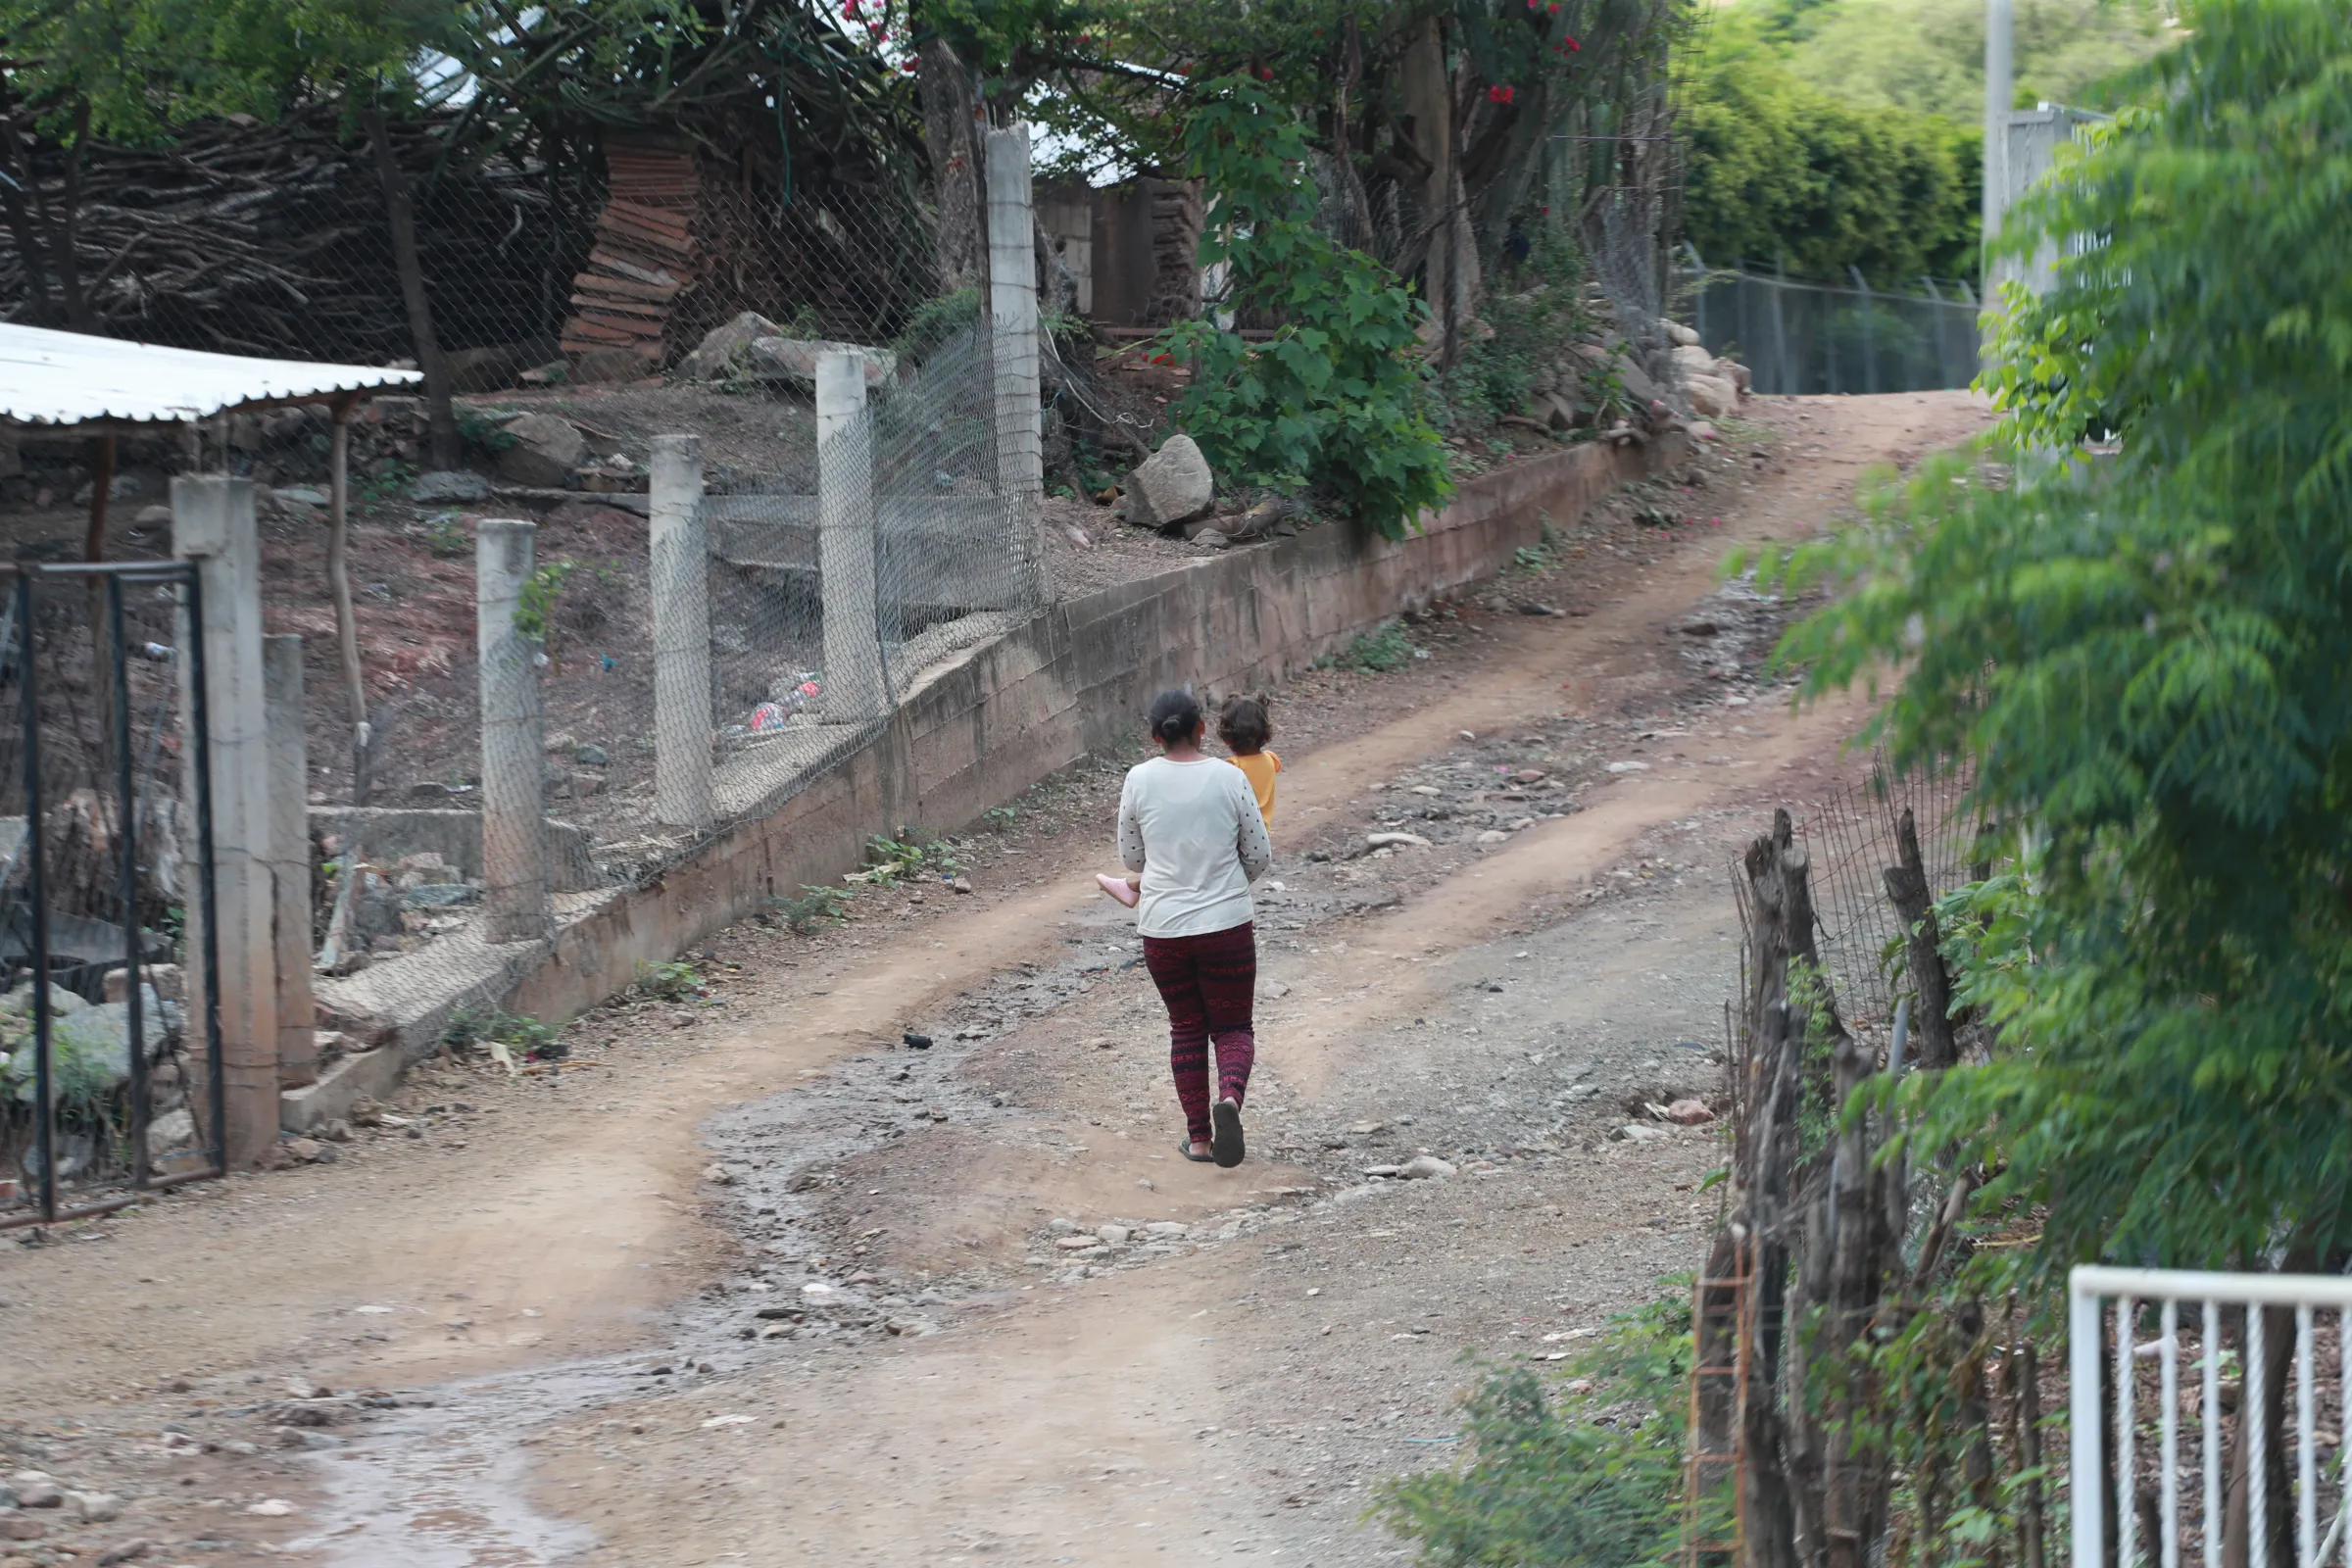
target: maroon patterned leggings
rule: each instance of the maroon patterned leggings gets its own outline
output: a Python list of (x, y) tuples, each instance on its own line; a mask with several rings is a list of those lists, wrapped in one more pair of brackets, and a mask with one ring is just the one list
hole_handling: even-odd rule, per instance
[(1171, 1068), (1192, 1140), (1204, 1143), (1211, 1139), (1208, 1044), (1214, 1040), (1217, 1097), (1243, 1101), (1254, 1055), (1252, 1013), (1255, 967), (1253, 923), (1246, 923), (1223, 931), (1174, 938), (1144, 937), (1144, 958), (1169, 1014), (1171, 1033)]

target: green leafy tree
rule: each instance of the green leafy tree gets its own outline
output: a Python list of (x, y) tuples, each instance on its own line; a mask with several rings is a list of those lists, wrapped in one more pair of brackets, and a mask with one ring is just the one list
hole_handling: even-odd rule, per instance
[(1892, 108), (1854, 107), (1801, 81), (1766, 54), (1751, 53), (1714, 62), (1697, 76), (1680, 128), (1688, 164), (1683, 230), (1708, 264), (1784, 263), (1792, 273), (1842, 280), (1850, 265), (1878, 284), (1907, 284), (1921, 276), (1969, 276), (1978, 270), (1982, 131), (1930, 115)]
[[(2011, 296), (1995, 383), (2008, 416), (1999, 441), (1882, 496), (1869, 527), (1792, 561), (1794, 579), (1838, 581), (1845, 596), (1793, 630), (1784, 649), (1815, 693), (1901, 670), (1877, 728), (1904, 766), (1974, 763), (1973, 808), (1996, 824), (2017, 867), (1951, 909), (1962, 996), (1998, 1029), (1995, 1059), (1908, 1089), (1919, 1140), (1989, 1170), (1979, 1212), (2037, 1212), (2040, 1242), (2020, 1256), (2046, 1276), (2084, 1258), (2235, 1267), (2337, 1268), (2352, 1254), (2352, 286), (2343, 270), (2352, 228), (2352, 14), (2330, 0), (2199, 0), (2185, 12), (2186, 41), (2157, 63), (2148, 103), (2073, 160), (2016, 214), (2013, 248), (2088, 234), (2098, 242), (2062, 261), (2044, 299)], [(2092, 422), (2120, 427), (2119, 449), (2087, 459), (2072, 443)]]
[[(1712, 53), (1717, 57), (1758, 51), (1782, 64), (1797, 80), (1838, 100), (1861, 107), (1893, 107), (1977, 125), (1983, 119), (1984, 0), (1742, 0), (1718, 12)], [(2101, 109), (2121, 101), (2117, 79), (2160, 51), (2175, 37), (2163, 0), (2018, 0), (2014, 8), (2013, 54), (2018, 107), (2045, 100)]]
[(1228, 478), (1288, 493), (1312, 487), (1387, 537), (1401, 537), (1453, 488), (1441, 438), (1425, 413), (1428, 383), (1416, 353), (1423, 309), (1389, 270), (1364, 253), (1342, 248), (1316, 226), (1304, 133), (1287, 109), (1247, 78), (1228, 78), (1204, 86), (1184, 133), (1192, 169), (1211, 192), (1200, 261), (1230, 269), (1232, 312), (1279, 322), (1271, 342), (1252, 343), (1209, 321), (1181, 322), (1166, 337), (1167, 350), (1196, 372), (1178, 410), (1178, 421)]

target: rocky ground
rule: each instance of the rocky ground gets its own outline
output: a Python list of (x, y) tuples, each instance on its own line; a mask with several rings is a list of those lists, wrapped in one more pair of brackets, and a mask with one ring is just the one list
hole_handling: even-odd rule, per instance
[(0, 1476), (50, 1506), (0, 1512), (0, 1566), (79, 1559), (227, 1563), (281, 1557), (357, 1564), (868, 1562), (1400, 1561), (1411, 1553), (1363, 1515), (1378, 1480), (1450, 1457), (1465, 1356), (1549, 1358), (1695, 1261), (1711, 1219), (1716, 1130), (1656, 1114), (1675, 1099), (1714, 1100), (1739, 943), (1725, 865), (1775, 806), (1831, 788), (1859, 709), (1843, 703), (1793, 713), (1756, 667), (1784, 610), (1715, 576), (1725, 541), (1803, 537), (1829, 522), (1865, 463), (1911, 460), (1982, 423), (1963, 395), (1761, 401), (1703, 465), (1616, 502), (1504, 578), (1365, 651), (1394, 670), (1319, 669), (1274, 695), (1285, 775), (1261, 914), (1260, 1048), (1247, 1165), (1227, 1172), (1179, 1160), (1160, 1018), (1125, 914), (1092, 893), (1124, 758), (1096, 759), (973, 827), (891, 886), (863, 888), (836, 928), (749, 923), (711, 941), (678, 998), (626, 998), (570, 1025), (568, 1062), (520, 1077), (466, 1060), (420, 1073), (386, 1113), (299, 1168), (202, 1188), (0, 1252)]

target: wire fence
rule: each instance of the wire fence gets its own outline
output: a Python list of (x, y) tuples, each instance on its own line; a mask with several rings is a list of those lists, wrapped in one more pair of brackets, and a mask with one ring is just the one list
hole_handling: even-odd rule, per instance
[[(1957, 771), (1897, 776), (1881, 763), (1867, 778), (1807, 806), (1790, 809), (1794, 835), (1808, 856), (1818, 953), (1840, 1018), (1850, 1033), (1883, 1052), (1890, 1038), (1895, 1004), (1905, 991), (1905, 923), (1886, 887), (1886, 873), (1904, 862), (1898, 825), (1906, 810), (1913, 815), (1930, 901), (1958, 888), (1979, 874), (1970, 863), (1979, 838), (1977, 824), (1960, 808), (1970, 780)], [(1741, 999), (1747, 995), (1758, 912), (1751, 906), (1749, 881), (1737, 862), (1731, 873), (1742, 924)]]
[(182, 710), (176, 646), (183, 640), (192, 577), (182, 566), (165, 564), (121, 569), (21, 568), (0, 581), (0, 1227), (85, 1209), (124, 1187), (218, 1170), (219, 1035), (191, 1027), (184, 1008), (189, 916), (209, 884), (203, 824), (182, 808), (183, 761), (204, 750), (202, 717)]
[(1919, 295), (1869, 289), (1857, 276), (1850, 288), (1750, 271), (1744, 265), (1731, 271), (1692, 268), (1682, 274), (1692, 324), (1709, 354), (1734, 356), (1749, 368), (1753, 391), (1771, 394), (1883, 393), (1964, 388), (1972, 384), (1980, 368), (1980, 306), (1965, 282), (1942, 286), (1925, 278)]
[[(914, 298), (921, 277), (876, 266), (817, 301), (730, 280), (723, 308), (697, 315), (665, 378), (520, 397), (499, 413), (517, 443), (492, 460), (494, 481), (559, 418), (581, 438), (565, 491), (498, 482), (489, 498), (419, 513), (411, 529), (448, 563), (444, 657), (374, 710), (376, 813), (325, 812), (335, 833), (327, 854), (363, 867), (334, 966), (347, 973), (412, 955), (472, 962), (471, 946), (516, 930), (499, 916), (510, 862), (543, 860), (556, 920), (615, 889), (659, 875), (727, 825), (768, 813), (817, 772), (882, 729), (929, 668), (1031, 614), (1046, 597), (1035, 503), (1004, 484), (997, 328), (971, 285)], [(488, 627), (516, 616), (536, 659), (529, 686), (500, 708)], [(541, 758), (498, 763), (500, 724), (537, 724)], [(502, 511), (537, 520), (520, 538), (528, 559), (491, 560)], [(671, 334), (595, 349), (662, 364), (680, 338)], [(890, 232), (892, 213), (845, 205), (841, 234)], [(540, 810), (523, 823), (494, 798), (526, 774)], [(650, 272), (654, 255), (599, 244), (599, 262)], [(744, 222), (776, 217), (734, 191)]]

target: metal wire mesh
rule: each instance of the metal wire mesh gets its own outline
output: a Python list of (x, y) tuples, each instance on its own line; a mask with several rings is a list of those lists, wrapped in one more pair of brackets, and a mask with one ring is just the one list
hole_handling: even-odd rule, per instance
[(1932, 280), (1922, 279), (1924, 293), (1915, 295), (1790, 280), (1742, 269), (1731, 271), (1696, 270), (1684, 272), (1692, 323), (1710, 354), (1734, 356), (1749, 368), (1753, 391), (1771, 394), (1881, 393), (1968, 387), (1979, 373), (1979, 307), (1965, 282), (1950, 285), (1950, 298)]
[[(1978, 837), (1976, 823), (1959, 808), (1969, 780), (1954, 772), (1896, 777), (1882, 764), (1865, 779), (1811, 805), (1790, 808), (1795, 837), (1808, 856), (1818, 951), (1841, 1018), (1855, 1036), (1883, 1047), (1889, 1036), (1902, 968), (1903, 920), (1886, 892), (1885, 871), (1901, 863), (1896, 826), (1905, 808), (1913, 812), (1931, 900), (1964, 884), (1974, 874), (1968, 863)], [(1742, 925), (1741, 998), (1752, 958), (1756, 914), (1743, 869), (1735, 861), (1732, 877)]]
[[(169, 1175), (214, 1168), (212, 1104), (200, 1089), (218, 1078), (218, 1060), (183, 1014), (183, 932), (203, 875), (179, 790), (192, 729), (179, 702), (177, 662), (188, 575), (165, 564), (144, 574), (18, 573), (0, 582), (0, 1223), (44, 1203), (62, 1212), (153, 1172)], [(47, 984), (46, 1040), (40, 1039), (33, 981)]]

